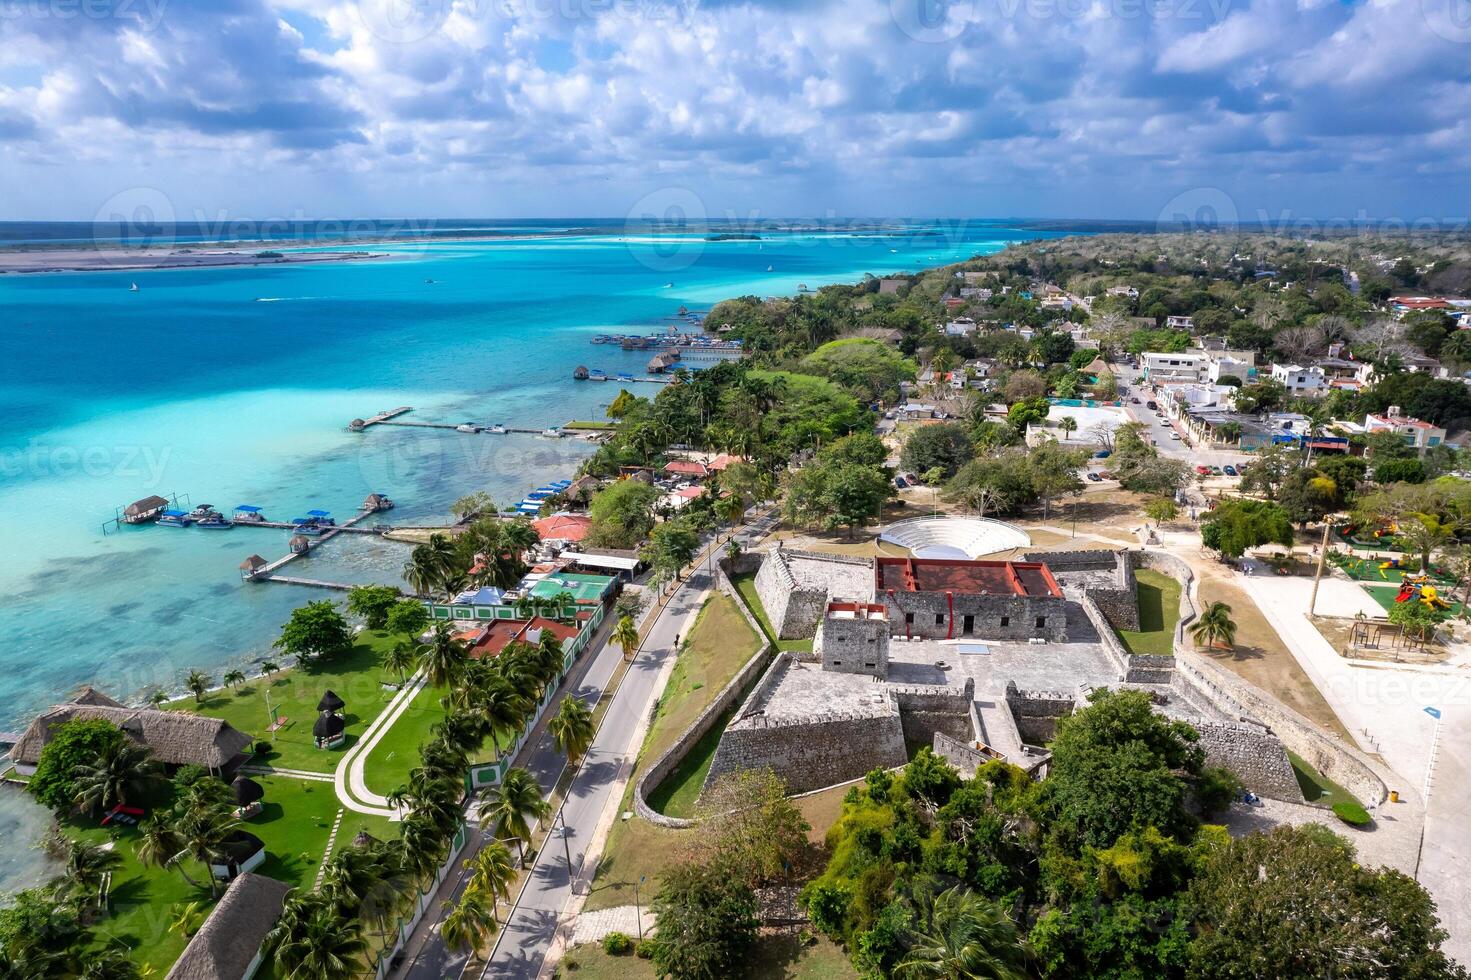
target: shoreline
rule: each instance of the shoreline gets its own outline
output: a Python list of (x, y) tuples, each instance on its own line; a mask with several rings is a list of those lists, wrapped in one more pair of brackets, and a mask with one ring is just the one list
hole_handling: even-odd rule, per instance
[(332, 252), (281, 252), (277, 255), (265, 256), (239, 251), (173, 251), (155, 254), (142, 249), (135, 255), (124, 249), (70, 249), (15, 251), (0, 248), (0, 275), (19, 275), (73, 272), (145, 271), (278, 265), (367, 260), (397, 260), (408, 257), (385, 252), (352, 251)]

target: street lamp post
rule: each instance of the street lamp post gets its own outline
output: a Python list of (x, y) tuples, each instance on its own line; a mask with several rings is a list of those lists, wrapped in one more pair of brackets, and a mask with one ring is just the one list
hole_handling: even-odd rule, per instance
[(559, 811), (557, 818), (561, 825), (562, 831), (562, 841), (564, 845), (564, 851), (569, 879), (569, 890), (576, 894), (576, 882), (573, 871), (573, 866), (570, 854), (570, 846), (569, 841), (570, 829), (566, 823), (564, 815)]
[(638, 879), (634, 884), (634, 888), (636, 916), (638, 931), (640, 942), (644, 937), (641, 915), (641, 908), (639, 900), (639, 887), (645, 880), (646, 876), (640, 875)]

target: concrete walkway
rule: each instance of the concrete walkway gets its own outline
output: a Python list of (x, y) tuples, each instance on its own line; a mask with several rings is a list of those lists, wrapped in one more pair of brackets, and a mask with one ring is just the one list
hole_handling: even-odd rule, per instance
[(367, 758), (379, 742), (408, 708), (426, 682), (423, 673), (419, 672), (413, 675), (368, 728), (362, 737), (348, 750), (334, 772), (334, 782), (337, 795), (342, 804), (354, 812), (382, 816), (394, 821), (403, 819), (403, 810), (390, 806), (387, 798), (368, 789), (364, 775)]
[(268, 765), (244, 765), (240, 767), (240, 772), (250, 775), (279, 776), (304, 780), (326, 782), (335, 782), (332, 774), (294, 769), (275, 768)]
[(625, 905), (581, 913), (577, 916), (569, 946), (600, 942), (609, 933), (620, 932), (638, 941), (641, 926), (645, 937), (652, 934), (654, 929), (654, 918), (647, 906)]

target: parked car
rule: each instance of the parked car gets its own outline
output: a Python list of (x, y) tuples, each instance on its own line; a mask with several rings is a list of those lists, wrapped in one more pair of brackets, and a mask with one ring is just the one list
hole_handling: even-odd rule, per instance
[(1176, 441), (1180, 441), (1181, 437), (1179, 433), (1171, 431), (1170, 436), (1171, 440)]
[(1238, 475), (1237, 470), (1233, 465), (1228, 464), (1223, 467), (1224, 474), (1233, 477)]
[(1156, 402), (1152, 400), (1145, 402), (1146, 409), (1151, 410), (1157, 410), (1158, 407)]
[(1094, 458), (1102, 459), (1107, 458), (1111, 455), (1111, 450), (1101, 450), (1094, 453)]
[(1136, 397), (1132, 397), (1130, 400), (1132, 404), (1141, 404), (1140, 398)]
[(1210, 474), (1210, 467), (1203, 465), (1198, 465), (1194, 468), (1196, 473), (1202, 475)]
[(1086, 475), (1087, 479), (1092, 482), (1102, 482), (1102, 477), (1097, 472), (1088, 472)]

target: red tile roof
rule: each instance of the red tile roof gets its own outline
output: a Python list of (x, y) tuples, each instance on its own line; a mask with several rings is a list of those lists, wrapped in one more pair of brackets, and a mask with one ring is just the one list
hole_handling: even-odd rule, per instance
[(668, 463), (663, 467), (667, 473), (699, 477), (705, 477), (709, 472), (704, 464), (687, 460), (676, 460)]
[(1042, 563), (878, 557), (875, 568), (876, 586), (879, 592), (893, 591), (1035, 596), (1061, 596), (1061, 592), (1047, 566)]
[(486, 624), (482, 627), (483, 635), (470, 647), (469, 654), (476, 659), (496, 656), (513, 641), (531, 642), (527, 634), (534, 630), (550, 630), (565, 644), (578, 635), (578, 628), (570, 625), (537, 616), (529, 620), (497, 620)]
[(592, 521), (589, 517), (577, 515), (554, 515), (531, 522), (542, 540), (557, 540), (580, 541), (584, 538), (590, 529)]

